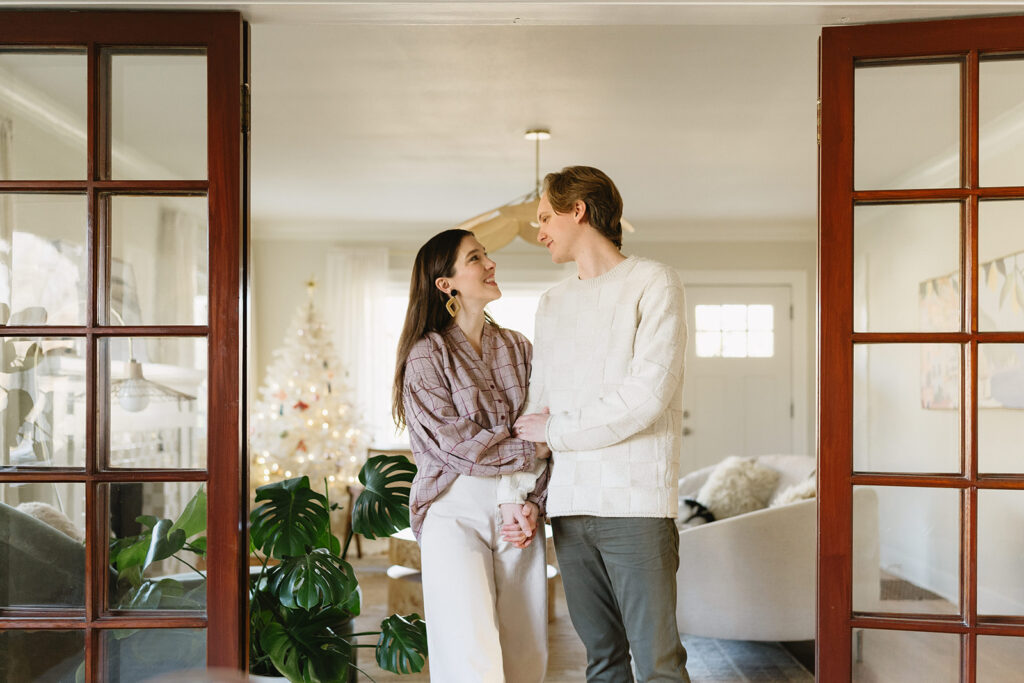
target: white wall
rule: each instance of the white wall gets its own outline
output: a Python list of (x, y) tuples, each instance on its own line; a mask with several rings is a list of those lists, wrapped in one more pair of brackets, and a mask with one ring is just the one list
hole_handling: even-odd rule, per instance
[[(273, 350), (283, 343), (285, 332), (295, 310), (306, 297), (305, 283), (311, 276), (321, 283), (326, 281), (325, 253), (331, 246), (342, 245), (344, 241), (310, 240), (254, 239), (252, 259), (252, 298), (254, 347), (250, 348), (253, 380), (250, 385), (254, 392), (262, 382)], [(626, 235), (623, 252), (656, 259), (681, 270), (801, 270), (807, 273), (808, 288), (806, 306), (808, 324), (805, 332), (808, 352), (806, 357), (807, 397), (814, 397), (814, 339), (816, 244), (805, 241), (770, 242), (735, 241), (731, 242), (643, 242)], [(497, 263), (499, 281), (508, 288), (518, 282), (550, 278), (556, 281), (572, 270), (551, 264), (546, 251), (520, 243), (492, 254)], [(390, 267), (392, 279), (406, 287), (417, 244), (391, 250)], [(808, 415), (807, 443), (813, 444), (813, 419)], [(323, 310), (323, 290), (316, 292), (316, 304)], [(365, 237), (357, 242), (366, 246)]]

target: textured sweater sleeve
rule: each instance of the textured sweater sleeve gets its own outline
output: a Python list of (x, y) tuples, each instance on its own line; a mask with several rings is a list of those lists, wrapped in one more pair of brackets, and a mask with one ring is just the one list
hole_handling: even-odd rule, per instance
[(553, 414), (547, 425), (547, 443), (555, 451), (595, 450), (617, 444), (651, 425), (667, 408), (683, 377), (683, 365), (686, 341), (685, 303), (681, 282), (674, 272), (667, 268), (659, 271), (648, 283), (638, 302), (638, 322), (628, 374), (620, 384), (568, 412)]
[(508, 425), (485, 428), (469, 417), (461, 416), (456, 409), (450, 390), (436, 356), (410, 360), (406, 368), (405, 388), (403, 395), (409, 428), (433, 444), (431, 455), (441, 460), (445, 468), (465, 475), (478, 476), (493, 476), (531, 469), (534, 464), (535, 448), (533, 443), (511, 437)]
[[(533, 346), (533, 351), (526, 404), (522, 413), (524, 415), (537, 413), (549, 406), (545, 390), (544, 379), (547, 365), (546, 352), (549, 347), (546, 339), (544, 325), (538, 323), (535, 327), (535, 336), (536, 342)], [(542, 320), (547, 302), (547, 294), (543, 294), (539, 300), (535, 321)]]

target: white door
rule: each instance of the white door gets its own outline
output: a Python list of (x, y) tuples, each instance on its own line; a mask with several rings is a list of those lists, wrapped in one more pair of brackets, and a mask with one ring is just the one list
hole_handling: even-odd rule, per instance
[(789, 285), (753, 285), (731, 286), (686, 284), (687, 316), (689, 328), (684, 385), (683, 453), (681, 471), (685, 473), (719, 462), (728, 455), (753, 455), (791, 452), (793, 443), (792, 344), (792, 291)]

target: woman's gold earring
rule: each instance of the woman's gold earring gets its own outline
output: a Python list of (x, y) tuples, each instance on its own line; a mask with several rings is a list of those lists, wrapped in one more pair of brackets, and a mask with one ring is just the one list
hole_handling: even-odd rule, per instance
[(453, 318), (456, 316), (460, 308), (460, 305), (458, 301), (455, 297), (457, 294), (457, 290), (452, 290), (449, 296), (449, 298), (445, 305), (446, 309)]

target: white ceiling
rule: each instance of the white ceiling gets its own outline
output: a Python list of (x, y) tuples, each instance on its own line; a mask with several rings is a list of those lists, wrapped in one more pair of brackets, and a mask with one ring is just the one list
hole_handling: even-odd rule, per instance
[(874, 2), (848, 3), (756, 0), (709, 2), (362, 2), (65, 2), (18, 2), (23, 5), (238, 8), (252, 23), (252, 217), (256, 237), (302, 237), (377, 241), (425, 234), (447, 227), (521, 195), (534, 186), (534, 148), (521, 136), (528, 127), (550, 127), (553, 139), (541, 144), (541, 173), (570, 164), (598, 165), (617, 181), (640, 239), (773, 236), (812, 237), (816, 210), (816, 154), (815, 133), (817, 41), (822, 25), (1024, 11), (1024, 3)]
[(551, 128), (552, 140), (541, 143), (541, 173), (573, 163), (601, 167), (618, 182), (633, 223), (722, 220), (742, 222), (812, 220), (815, 208), (816, 27), (450, 27), (257, 25), (253, 30), (253, 213), (255, 224), (309, 222), (435, 223), (441, 229), (528, 192), (534, 185), (534, 144), (523, 139), (523, 131), (536, 125)]

